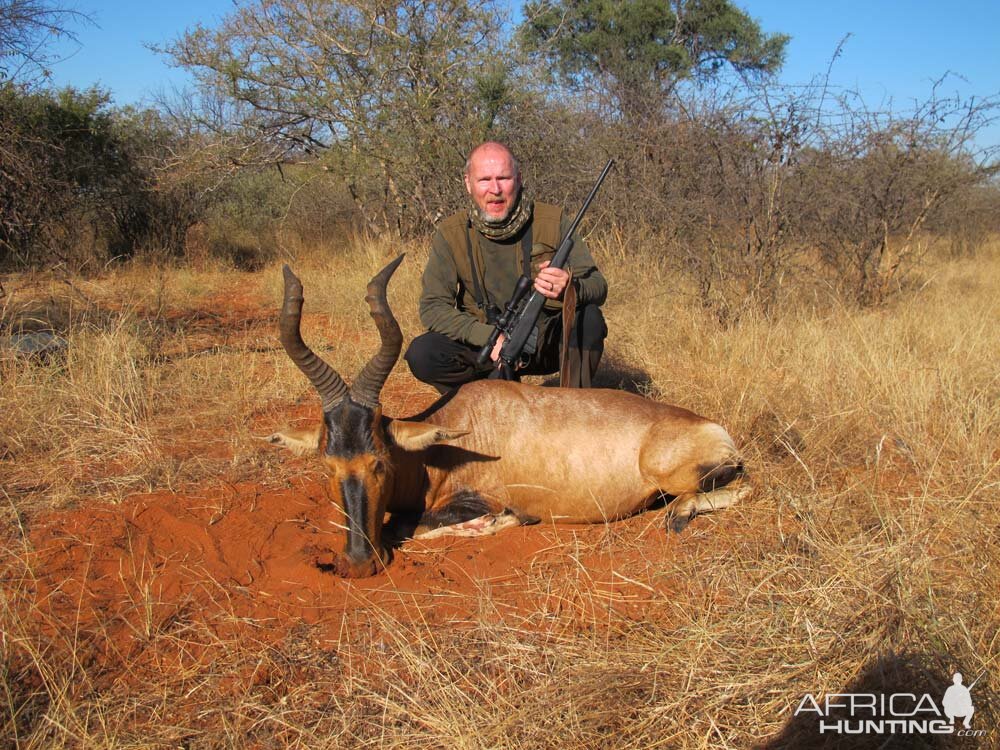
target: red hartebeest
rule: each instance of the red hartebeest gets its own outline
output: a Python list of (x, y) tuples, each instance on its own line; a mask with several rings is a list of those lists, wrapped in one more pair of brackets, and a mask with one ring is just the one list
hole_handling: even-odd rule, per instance
[(733, 442), (723, 427), (680, 407), (663, 404), (622, 391), (545, 388), (504, 381), (475, 381), (445, 396), (419, 416), (404, 420), (383, 416), (379, 393), (400, 353), (403, 337), (386, 299), (387, 283), (403, 258), (398, 257), (371, 280), (366, 298), (381, 338), (381, 347), (350, 386), (303, 342), (299, 328), (304, 295), (300, 280), (284, 267), (284, 300), (279, 326), (285, 351), (320, 393), (323, 421), (311, 429), (277, 432), (267, 439), (300, 453), (315, 452), (328, 470), (330, 496), (345, 518), (346, 546), (335, 567), (339, 574), (350, 577), (371, 576), (390, 560), (389, 546), (382, 540), (385, 512), (415, 519), (414, 538), (446, 533), (466, 535), (489, 534), (512, 525), (541, 521), (589, 523), (617, 520), (645, 509), (662, 495), (674, 496), (669, 516), (670, 527), (679, 532), (697, 512), (726, 508), (746, 495), (750, 486), (742, 482), (743, 466)]

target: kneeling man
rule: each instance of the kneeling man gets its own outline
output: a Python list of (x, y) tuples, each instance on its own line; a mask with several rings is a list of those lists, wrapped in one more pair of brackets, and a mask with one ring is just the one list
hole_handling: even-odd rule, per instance
[[(419, 315), (428, 332), (414, 339), (404, 356), (414, 376), (444, 393), (469, 381), (487, 377), (496, 369), (503, 336), (492, 351), (490, 363), (476, 365), (477, 354), (487, 342), (494, 327), (491, 323), (502, 310), (522, 273), (533, 279), (534, 289), (548, 299), (540, 317), (536, 350), (516, 372), (500, 376), (517, 379), (521, 374), (551, 374), (563, 368), (563, 383), (573, 387), (589, 387), (602, 355), (607, 329), (600, 308), (607, 296), (607, 285), (582, 238), (575, 234), (566, 269), (549, 268), (549, 262), (572, 221), (559, 206), (532, 201), (523, 188), (518, 163), (509, 149), (498, 142), (485, 142), (473, 150), (466, 163), (464, 181), (472, 202), (468, 210), (458, 212), (441, 222), (433, 239), (430, 258), (423, 274)], [(563, 301), (572, 300), (574, 309), (565, 311)]]

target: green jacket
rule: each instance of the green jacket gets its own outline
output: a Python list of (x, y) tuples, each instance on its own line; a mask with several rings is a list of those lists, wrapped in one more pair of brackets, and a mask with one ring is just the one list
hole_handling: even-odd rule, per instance
[[(521, 234), (500, 243), (488, 239), (472, 228), (466, 212), (461, 211), (440, 222), (433, 239), (430, 257), (423, 274), (419, 313), (422, 324), (429, 330), (478, 347), (485, 345), (493, 329), (477, 305), (468, 254), (470, 244), (481, 276), (480, 281), (491, 303), (502, 309), (508, 301), (522, 270)], [(531, 266), (533, 278), (542, 262), (551, 259), (562, 237), (572, 222), (563, 216), (558, 206), (536, 202), (530, 224), (532, 232)], [(595, 264), (584, 240), (576, 233), (566, 267), (571, 272), (577, 295), (577, 305), (603, 304), (607, 295), (607, 283)], [(561, 311), (561, 301), (548, 300), (544, 312), (552, 318)]]

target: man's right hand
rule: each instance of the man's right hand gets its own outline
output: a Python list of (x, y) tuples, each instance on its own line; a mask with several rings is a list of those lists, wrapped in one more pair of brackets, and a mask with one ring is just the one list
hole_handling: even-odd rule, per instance
[(496, 364), (499, 360), (500, 354), (502, 347), (505, 342), (506, 338), (504, 334), (500, 334), (497, 341), (492, 350), (490, 356), (492, 361)]

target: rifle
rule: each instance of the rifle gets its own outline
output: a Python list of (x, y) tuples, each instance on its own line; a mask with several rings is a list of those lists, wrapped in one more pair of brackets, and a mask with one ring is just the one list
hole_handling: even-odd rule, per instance
[[(522, 306), (523, 298), (533, 284), (532, 279), (522, 274), (517, 283), (510, 299), (498, 318), (488, 341), (479, 352), (476, 363), (483, 366), (488, 360), (501, 333), (506, 337), (499, 356), (498, 372), (506, 367), (512, 371), (524, 354), (532, 355), (537, 345), (537, 332), (536, 323), (547, 298), (536, 290), (530, 296)], [(559, 245), (549, 265), (553, 268), (564, 268), (573, 244), (572, 237), (614, 163), (611, 158), (602, 171), (595, 184)]]

